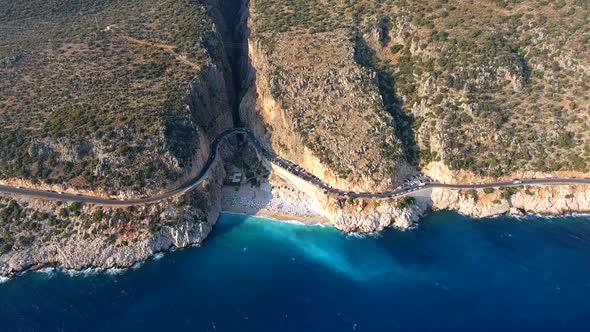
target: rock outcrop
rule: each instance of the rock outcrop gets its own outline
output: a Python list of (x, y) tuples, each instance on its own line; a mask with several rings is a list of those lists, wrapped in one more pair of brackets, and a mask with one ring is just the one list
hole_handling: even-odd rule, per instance
[(344, 202), (342, 208), (332, 209), (327, 210), (332, 213), (330, 217), (332, 225), (345, 232), (366, 233), (378, 232), (382, 231), (386, 228), (393, 227), (399, 229), (406, 230), (417, 225), (421, 217), (423, 217), (429, 208), (428, 203), (423, 200), (419, 200), (407, 207), (396, 207), (395, 201), (361, 201), (351, 202), (352, 206), (346, 207)]
[[(147, 258), (154, 253), (173, 247), (180, 248), (200, 244), (208, 235), (219, 216), (222, 184), (225, 174), (223, 165), (226, 154), (233, 149), (232, 143), (221, 146), (218, 157), (210, 170), (206, 185), (191, 192), (158, 204), (122, 209), (99, 208), (77, 204), (66, 205), (60, 202), (47, 202), (18, 197), (13, 200), (0, 198), (0, 275), (9, 275), (29, 269), (36, 269), (48, 266), (60, 266), (69, 269), (128, 267)], [(94, 142), (82, 145), (69, 144), (66, 139), (57, 143), (39, 141), (32, 146), (29, 153), (40, 156), (57, 151), (64, 161), (76, 161), (86, 155), (99, 157), (94, 172), (103, 177), (109, 177), (114, 168), (129, 173), (126, 181), (139, 179), (145, 184), (139, 189), (119, 183), (115, 186), (116, 192), (98, 186), (77, 188), (71, 184), (45, 184), (18, 178), (4, 179), (3, 183), (25, 187), (119, 198), (130, 198), (171, 189), (192, 178), (202, 169), (209, 157), (211, 140), (225, 129), (233, 127), (233, 110), (235, 94), (230, 61), (223, 44), (224, 32), (211, 25), (212, 30), (205, 56), (201, 58), (194, 75), (186, 79), (184, 92), (165, 105), (166, 111), (175, 113), (153, 120), (164, 125), (152, 139), (158, 141), (156, 153), (146, 148), (134, 161), (164, 160), (164, 164), (175, 170), (175, 176), (167, 178), (160, 186), (151, 186), (151, 176), (162, 169), (137, 169), (126, 156), (118, 159), (108, 152), (114, 149)], [(120, 137), (122, 141), (131, 142), (131, 138)], [(194, 7), (195, 12), (202, 7)]]
[(482, 190), (474, 191), (468, 191), (441, 189), (433, 189), (432, 201), (434, 209), (451, 209), (467, 215), (480, 218), (503, 214), (519, 215), (526, 213), (548, 215), (557, 215), (577, 213), (590, 213), (590, 186), (558, 186), (530, 187), (521, 187), (515, 192), (509, 195), (503, 194), (501, 190), (496, 190), (491, 193), (487, 194)]
[(240, 107), (242, 122), (252, 129), (259, 138), (278, 154), (300, 165), (335, 187), (355, 190), (384, 189), (391, 188), (396, 179), (404, 176), (404, 160), (401, 150), (401, 144), (396, 136), (394, 119), (385, 111), (383, 101), (378, 89), (376, 73), (356, 63), (354, 43), (346, 37), (351, 31), (340, 30), (312, 35), (297, 33), (278, 34), (269, 40), (259, 35), (249, 38), (249, 49), (252, 68), (250, 75), (250, 85)]
[(35, 247), (5, 255), (0, 257), (0, 275), (6, 276), (30, 269), (35, 270), (47, 267), (60, 267), (73, 270), (81, 270), (92, 267), (97, 267), (102, 269), (130, 267), (137, 262), (143, 261), (158, 252), (164, 251), (173, 247), (182, 248), (192, 245), (200, 244), (210, 232), (212, 226), (208, 223), (187, 223), (174, 227), (165, 227), (159, 231), (130, 245), (120, 246), (107, 243), (102, 239), (97, 239), (90, 241), (74, 236), (64, 243), (49, 242)]
[[(34, 270), (47, 267), (61, 267), (74, 270), (96, 267), (104, 269), (129, 267), (148, 258), (155, 253), (167, 250), (173, 247), (180, 248), (202, 244), (219, 217), (221, 198), (221, 189), (225, 172), (222, 163), (217, 162), (211, 172), (211, 179), (206, 188), (199, 188), (189, 194), (164, 202), (139, 208), (123, 210), (117, 209), (98, 209), (91, 207), (85, 207), (74, 213), (71, 206), (67, 216), (60, 212), (58, 217), (50, 213), (60, 208), (58, 204), (33, 201), (16, 204), (17, 216), (5, 230), (12, 234), (10, 239), (3, 238), (0, 242), (2, 250), (6, 250), (5, 244), (10, 240), (11, 249), (0, 254), (0, 276), (7, 276), (31, 269)], [(14, 202), (7, 206), (15, 206)]]

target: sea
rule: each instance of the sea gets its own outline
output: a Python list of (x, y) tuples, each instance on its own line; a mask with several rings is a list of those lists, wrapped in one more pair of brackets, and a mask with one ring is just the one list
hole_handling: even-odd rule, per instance
[(57, 270), (28, 273), (0, 283), (0, 331), (446, 331), (590, 331), (590, 216), (546, 218), (541, 217), (472, 219), (452, 212), (435, 212), (423, 220), (419, 226), (409, 231), (390, 230), (374, 235), (347, 235), (327, 226), (309, 226), (235, 214), (223, 214), (210, 237), (202, 246), (159, 254), (142, 264), (126, 270), (72, 272)]

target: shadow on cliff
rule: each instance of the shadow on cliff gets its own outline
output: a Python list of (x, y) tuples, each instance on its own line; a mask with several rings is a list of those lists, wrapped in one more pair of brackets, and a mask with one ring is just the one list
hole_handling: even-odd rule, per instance
[(245, 74), (247, 74), (246, 66), (248, 57), (247, 34), (247, 21), (249, 13), (248, 8), (249, 0), (197, 0), (208, 8), (209, 13), (215, 24), (220, 38), (208, 38), (205, 42), (205, 48), (223, 63), (223, 68), (228, 94), (228, 99), (231, 105), (234, 126), (239, 127), (242, 125), (239, 112), (240, 103), (245, 91)]
[(406, 157), (406, 161), (414, 166), (419, 166), (419, 149), (416, 140), (416, 135), (413, 128), (415, 120), (414, 116), (403, 111), (403, 100), (396, 94), (395, 80), (395, 76), (391, 69), (382, 64), (378, 58), (375, 51), (370, 47), (362, 36), (357, 31), (355, 39), (355, 61), (362, 66), (375, 72), (377, 76), (377, 81), (379, 92), (382, 97), (385, 109), (393, 118), (395, 122), (396, 136), (401, 141), (403, 152)]

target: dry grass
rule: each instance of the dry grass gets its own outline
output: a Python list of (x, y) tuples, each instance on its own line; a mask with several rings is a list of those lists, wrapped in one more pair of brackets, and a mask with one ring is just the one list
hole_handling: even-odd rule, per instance
[(145, 186), (156, 189), (173, 180), (188, 167), (197, 141), (195, 128), (184, 129), (191, 122), (190, 115), (183, 111), (181, 101), (194, 77), (198, 76), (200, 64), (207, 60), (203, 45), (210, 36), (212, 25), (205, 9), (188, 0), (92, 1), (0, 1), (0, 90), (0, 178), (20, 177), (52, 183), (61, 182), (85, 188), (100, 188), (107, 191), (125, 189), (137, 190)]
[[(291, 33), (320, 36), (326, 31), (348, 30), (347, 38), (363, 42), (364, 56), (359, 62), (379, 73), (382, 94), (385, 101), (383, 108), (392, 111), (397, 124), (397, 135), (406, 146), (406, 156), (411, 162), (413, 150), (417, 152), (422, 165), (434, 160), (442, 160), (453, 169), (467, 169), (481, 175), (501, 176), (523, 170), (587, 170), (590, 163), (590, 98), (589, 92), (590, 72), (590, 2), (575, 0), (551, 1), (537, 0), (515, 1), (460, 1), (456, 0), (426, 1), (366, 1), (332, 0), (286, 1), (252, 0), (252, 22), (253, 38), (266, 42), (272, 50), (282, 34)], [(292, 47), (313, 55), (314, 50), (306, 50), (303, 44), (294, 43)], [(326, 55), (339, 52), (323, 48)], [(328, 61), (323, 64), (329, 68), (334, 66)], [(411, 123), (403, 128), (404, 118)]]

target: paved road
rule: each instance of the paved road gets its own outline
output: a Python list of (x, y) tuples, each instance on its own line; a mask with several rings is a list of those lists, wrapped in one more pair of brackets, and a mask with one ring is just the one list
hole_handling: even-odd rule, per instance
[(362, 198), (370, 198), (374, 199), (385, 198), (402, 197), (433, 188), (478, 189), (500, 187), (510, 187), (526, 185), (556, 185), (579, 184), (590, 184), (590, 178), (555, 178), (533, 179), (521, 179), (520, 184), (509, 181), (480, 184), (448, 184), (436, 182), (430, 182), (422, 184), (416, 183), (388, 192), (361, 192), (343, 191), (332, 187), (297, 165), (279, 156), (264, 147), (251, 131), (245, 128), (231, 128), (220, 133), (211, 143), (211, 154), (199, 174), (178, 188), (161, 194), (145, 198), (119, 200), (97, 197), (13, 187), (0, 185), (0, 193), (12, 194), (57, 201), (78, 202), (103, 206), (117, 206), (121, 207), (143, 205), (160, 202), (164, 200), (189, 191), (195, 188), (207, 178), (210, 169), (217, 156), (219, 144), (227, 137), (238, 134), (244, 135), (265, 159), (287, 170), (293, 174), (323, 190), (324, 192), (343, 197)]

